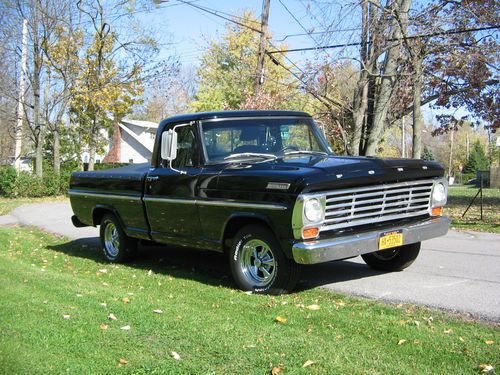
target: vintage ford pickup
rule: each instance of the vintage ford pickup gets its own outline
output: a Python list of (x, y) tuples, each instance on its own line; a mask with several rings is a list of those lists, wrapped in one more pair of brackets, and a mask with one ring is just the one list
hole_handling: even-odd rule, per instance
[(197, 113), (172, 117), (160, 122), (150, 165), (136, 165), (110, 170), (73, 173), (69, 193), (74, 214), (72, 221), (75, 226), (100, 226), (101, 245), (105, 257), (111, 262), (122, 262), (132, 257), (140, 240), (223, 252), (227, 255), (234, 280), (241, 289), (259, 293), (279, 294), (292, 290), (297, 282), (301, 265), (338, 260), (359, 256), (372, 268), (389, 271), (403, 270), (417, 258), (421, 241), (446, 234), (450, 221), (441, 214), (447, 199), (447, 185), (442, 167), (436, 163), (422, 160), (334, 156), (322, 133), (308, 114), (294, 111), (228, 111), (224, 112)]

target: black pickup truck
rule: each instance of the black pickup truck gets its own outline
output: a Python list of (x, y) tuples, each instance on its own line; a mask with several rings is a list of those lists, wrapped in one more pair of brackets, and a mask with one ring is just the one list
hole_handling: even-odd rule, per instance
[(300, 266), (361, 256), (368, 265), (376, 269), (394, 271), (408, 267), (418, 255), (421, 241), (446, 234), (450, 221), (441, 214), (447, 199), (447, 183), (443, 176), (443, 168), (437, 163), (422, 160), (335, 156), (309, 114), (292, 111), (228, 111), (175, 116), (162, 121), (158, 127), (151, 165), (137, 165), (111, 170), (73, 173), (69, 193), (74, 214), (72, 221), (75, 226), (100, 226), (101, 243), (105, 257), (112, 262), (126, 261), (134, 255), (139, 241), (144, 240), (226, 253), (234, 279), (240, 288), (258, 293), (278, 294), (292, 290), (298, 279)]

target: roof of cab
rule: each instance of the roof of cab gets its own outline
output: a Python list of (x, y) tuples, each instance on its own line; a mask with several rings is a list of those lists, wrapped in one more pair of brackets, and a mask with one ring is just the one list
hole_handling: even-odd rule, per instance
[(174, 123), (220, 118), (237, 117), (269, 117), (282, 116), (305, 117), (311, 117), (310, 115), (304, 112), (283, 110), (236, 110), (234, 111), (203, 112), (201, 112), (174, 116), (163, 120), (160, 123), (160, 127), (163, 128), (169, 124)]

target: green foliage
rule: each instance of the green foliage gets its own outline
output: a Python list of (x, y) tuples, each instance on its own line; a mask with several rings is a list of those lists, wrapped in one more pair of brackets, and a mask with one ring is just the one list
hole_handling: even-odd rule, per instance
[(12, 192), (14, 188), (15, 183), (17, 174), (15, 168), (11, 166), (0, 167), (0, 195), (9, 196)]
[[(77, 162), (69, 162), (63, 164), (59, 176), (47, 164), (43, 177), (41, 178), (29, 172), (20, 172), (18, 176), (12, 166), (0, 168), (0, 196), (12, 198), (16, 197), (23, 198), (32, 198), (54, 196), (65, 195), (69, 188), (69, 184), (71, 173), (78, 170)], [(94, 165), (96, 170), (102, 170), (116, 168), (128, 165), (127, 163), (118, 163), (114, 164), (103, 163)]]
[(489, 162), (487, 157), (484, 151), (483, 147), (479, 141), (476, 141), (473, 145), (469, 158), (466, 163), (463, 170), (464, 173), (474, 173), (478, 170), (487, 170), (489, 167)]
[(68, 187), (69, 175), (58, 175), (51, 171), (47, 171), (42, 178), (39, 177), (34, 174), (27, 172), (20, 172), (13, 185), (13, 189), (8, 196), (15, 197), (28, 197), (32, 198), (36, 197), (55, 196), (66, 194)]
[(434, 156), (431, 150), (426, 146), (424, 146), (423, 154), (422, 155), (422, 159), (427, 161), (431, 161), (435, 160)]

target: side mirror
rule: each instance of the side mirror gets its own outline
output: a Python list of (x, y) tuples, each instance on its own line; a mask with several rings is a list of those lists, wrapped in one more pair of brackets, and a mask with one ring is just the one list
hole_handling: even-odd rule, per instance
[(161, 158), (164, 160), (171, 161), (175, 159), (177, 155), (177, 134), (178, 133), (171, 129), (162, 133), (161, 148)]

